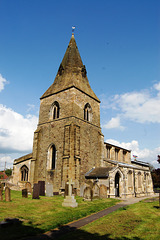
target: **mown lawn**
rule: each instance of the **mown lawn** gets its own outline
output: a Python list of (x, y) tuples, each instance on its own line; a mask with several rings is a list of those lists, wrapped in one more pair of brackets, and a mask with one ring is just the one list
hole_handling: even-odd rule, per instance
[(27, 236), (45, 232), (77, 219), (84, 217), (93, 213), (109, 207), (114, 205), (119, 201), (114, 199), (100, 199), (89, 202), (83, 201), (83, 199), (79, 197), (76, 198), (78, 203), (78, 208), (68, 208), (62, 207), (62, 203), (64, 199), (62, 196), (46, 197), (40, 197), (40, 199), (32, 199), (31, 194), (27, 199), (22, 197), (22, 193), (17, 191), (11, 191), (11, 202), (6, 202), (4, 201), (0, 202), (0, 221), (4, 220), (4, 218), (19, 218), (22, 222), (21, 226), (17, 225), (6, 228), (0, 228), (0, 239), (5, 240), (12, 240)]
[(71, 239), (82, 240), (92, 239), (93, 240), (131, 240), (139, 240), (143, 239), (150, 240), (160, 240), (160, 208), (155, 208), (159, 205), (158, 201), (152, 202), (141, 201), (141, 202), (134, 204), (124, 208), (122, 208), (111, 214), (89, 224), (79, 229), (72, 233), (65, 235), (65, 237), (61, 237), (60, 240), (67, 240)]

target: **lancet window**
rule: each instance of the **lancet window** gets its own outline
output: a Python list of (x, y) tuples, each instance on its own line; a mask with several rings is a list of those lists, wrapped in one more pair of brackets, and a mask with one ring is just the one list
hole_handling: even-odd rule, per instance
[(50, 146), (48, 150), (48, 154), (47, 165), (47, 169), (50, 170), (54, 170), (56, 166), (56, 148), (54, 144)]
[(115, 160), (118, 161), (119, 155), (118, 157), (119, 153), (119, 149), (115, 148)]
[(89, 103), (87, 103), (84, 108), (84, 120), (89, 121), (91, 121), (92, 115), (92, 111), (91, 107)]
[(52, 105), (50, 111), (50, 117), (51, 119), (55, 119), (59, 118), (60, 114), (60, 109), (59, 104), (56, 100)]
[(107, 155), (107, 159), (110, 159), (111, 157), (111, 147), (110, 146), (106, 146)]

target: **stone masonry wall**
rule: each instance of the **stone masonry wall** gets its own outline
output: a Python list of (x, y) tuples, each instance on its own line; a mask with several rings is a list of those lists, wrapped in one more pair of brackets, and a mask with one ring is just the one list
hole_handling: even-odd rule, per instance
[[(69, 168), (72, 165), (72, 177), (74, 181), (77, 177), (79, 182), (78, 187), (84, 179), (84, 174), (94, 166), (100, 166), (100, 161), (102, 161), (102, 140), (103, 136), (101, 132), (100, 123), (100, 109), (99, 102), (78, 90), (74, 88), (72, 88), (50, 96), (41, 100), (39, 120), (39, 124), (35, 134), (35, 139), (33, 149), (33, 156), (35, 156), (35, 167), (34, 182), (41, 180), (52, 182), (54, 191), (57, 193), (62, 186), (62, 181), (67, 180)], [(52, 143), (56, 148), (56, 168), (53, 170), (47, 169), (48, 150)], [(54, 101), (58, 102), (60, 106), (60, 117), (54, 120), (50, 118), (50, 110)], [(92, 118), (91, 122), (84, 120), (84, 107), (86, 103), (89, 103), (92, 109)], [(70, 139), (71, 133), (71, 126), (73, 126), (73, 133), (74, 137)], [(69, 164), (70, 158), (72, 161), (69, 167)], [(65, 149), (67, 145), (69, 150)]]

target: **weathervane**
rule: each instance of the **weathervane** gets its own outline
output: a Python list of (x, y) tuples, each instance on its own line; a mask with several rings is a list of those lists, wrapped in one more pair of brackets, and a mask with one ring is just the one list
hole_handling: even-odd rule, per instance
[(72, 34), (74, 34), (75, 26), (72, 26)]

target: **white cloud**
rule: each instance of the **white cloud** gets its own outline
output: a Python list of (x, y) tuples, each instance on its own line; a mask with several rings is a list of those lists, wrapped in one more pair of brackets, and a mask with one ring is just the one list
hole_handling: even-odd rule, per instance
[(116, 95), (110, 98), (110, 102), (106, 102), (105, 100), (102, 100), (103, 108), (107, 107), (117, 111), (117, 116), (111, 119), (116, 119), (116, 118), (121, 116), (121, 118), (141, 123), (160, 123), (160, 82), (159, 82), (155, 84), (154, 84), (152, 88), (148, 90), (144, 90), (140, 92), (130, 92), (118, 95)]
[(159, 82), (155, 84), (152, 86), (158, 91), (160, 91), (160, 82)]
[(110, 129), (117, 128), (121, 130), (125, 130), (124, 129), (123, 125), (122, 127), (120, 123), (120, 118), (118, 117), (114, 118), (113, 118), (107, 123), (102, 126), (103, 128)]
[(134, 155), (138, 156), (137, 160), (138, 160), (150, 163), (151, 164), (156, 168), (160, 167), (157, 161), (157, 155), (159, 155), (160, 153), (160, 147), (156, 148), (151, 150), (152, 149), (143, 148), (145, 149), (140, 149), (138, 141), (134, 140), (133, 140), (130, 142), (121, 142), (121, 143), (113, 139), (107, 139), (105, 142), (127, 149), (132, 151), (131, 153), (131, 157), (133, 160), (133, 155)]
[(13, 166), (13, 158), (12, 160), (11, 156), (9, 156), (1, 154), (0, 157), (0, 170), (4, 170), (5, 166), (7, 168), (12, 168)]
[(35, 105), (33, 104), (27, 104), (28, 107), (27, 112), (29, 112), (35, 110)]
[(38, 120), (37, 116), (33, 115), (28, 115), (25, 117), (18, 113), (8, 108), (1, 104), (0, 105), (0, 147), (3, 151), (5, 149), (6, 152), (13, 152), (11, 151), (24, 152), (31, 151), (32, 149), (33, 139), (33, 135), (37, 125)]
[(8, 82), (7, 81), (5, 78), (4, 79), (0, 73), (0, 92), (4, 89), (4, 85)]

